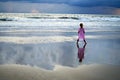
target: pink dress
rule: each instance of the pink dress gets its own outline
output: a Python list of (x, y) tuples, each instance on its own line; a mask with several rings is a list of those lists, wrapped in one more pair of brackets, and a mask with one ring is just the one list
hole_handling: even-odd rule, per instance
[(78, 39), (80, 40), (84, 40), (85, 38), (85, 33), (84, 28), (79, 28), (78, 33)]

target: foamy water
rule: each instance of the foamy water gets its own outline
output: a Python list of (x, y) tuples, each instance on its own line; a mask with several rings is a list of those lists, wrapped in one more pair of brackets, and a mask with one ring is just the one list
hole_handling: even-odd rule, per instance
[[(5, 13), (7, 14), (0, 13), (0, 41), (3, 42), (7, 42), (26, 43), (33, 43), (54, 42), (74, 41), (77, 37), (77, 31), (79, 27), (79, 23), (83, 21), (86, 32), (86, 38), (102, 38), (101, 36), (104, 34), (103, 38), (107, 37), (108, 38), (119, 38), (120, 29), (119, 24), (120, 26), (119, 20), (120, 22), (120, 16), (116, 15), (98, 15), (72, 14), (33, 14), (25, 13), (27, 14), (22, 13), (18, 14), (14, 13)], [(109, 36), (110, 33), (113, 36)], [(10, 39), (11, 37), (11, 41)]]

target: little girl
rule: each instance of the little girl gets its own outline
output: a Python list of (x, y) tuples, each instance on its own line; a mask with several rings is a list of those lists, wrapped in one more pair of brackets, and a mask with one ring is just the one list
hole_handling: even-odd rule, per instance
[(83, 27), (83, 23), (80, 23), (80, 28), (78, 30), (78, 34), (77, 45), (78, 43), (78, 42), (80, 39), (84, 40), (85, 44), (87, 44), (86, 40), (85, 39), (85, 31)]

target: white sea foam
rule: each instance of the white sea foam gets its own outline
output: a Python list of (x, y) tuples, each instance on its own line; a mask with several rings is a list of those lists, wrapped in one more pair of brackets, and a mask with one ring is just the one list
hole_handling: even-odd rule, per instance
[[(21, 14), (13, 13), (15, 14), (5, 13), (7, 14), (0, 13), (0, 41), (2, 42), (6, 42), (23, 43), (37, 43), (58, 42), (71, 41), (75, 41), (77, 37), (77, 31), (79, 27), (79, 23), (82, 22), (84, 23), (84, 27), (86, 32), (88, 32), (90, 33), (86, 35), (86, 38), (92, 39), (101, 38), (103, 39), (103, 37), (106, 38), (119, 38), (118, 34), (119, 34), (120, 29), (119, 24), (120, 26), (119, 20), (120, 22), (120, 16), (116, 15), (91, 15), (73, 14), (31, 14), (25, 14), (19, 13)], [(96, 36), (95, 32), (99, 32)], [(112, 34), (108, 35), (109, 31)], [(113, 31), (115, 34), (112, 35)], [(42, 36), (47, 35), (44, 37)], [(104, 31), (104, 36), (103, 34)], [(22, 34), (24, 35), (19, 35)], [(49, 34), (50, 32), (50, 36)], [(52, 33), (53, 32), (55, 33)], [(4, 36), (6, 37), (3, 37)], [(25, 37), (26, 36), (28, 37)]]
[(85, 14), (41, 14), (37, 13), (39, 14), (24, 13), (19, 13), (21, 14), (15, 13), (5, 13), (7, 14), (3, 13), (0, 13), (0, 18), (7, 18), (8, 20), (17, 21), (33, 21), (31, 22), (36, 21), (65, 21), (63, 22), (68, 21), (77, 21), (75, 20), (82, 21), (120, 21), (120, 16), (118, 15), (91, 15), (87, 14), (89, 15)]
[[(31, 44), (35, 43), (33, 44), (42, 43), (48, 43), (63, 42), (76, 42), (77, 38), (77, 36), (68, 37), (66, 36), (49, 36), (45, 37), (41, 36), (42, 37), (38, 36), (40, 37), (35, 36), (31, 37), (12, 37), (6, 36), (8, 37), (0, 37), (0, 42), (10, 42), (20, 44)], [(108, 36), (102, 35), (97, 35), (95, 36), (91, 35), (87, 35), (86, 38), (89, 39), (117, 39), (115, 38), (120, 39), (120, 36), (116, 35), (108, 35), (110, 36), (106, 35)]]
[(11, 42), (21, 44), (34, 43), (45, 43), (58, 42), (69, 41), (73, 41), (77, 38), (75, 37), (74, 37), (70, 38), (72, 37), (58, 36), (51, 36), (53, 37), (49, 36), (47, 37), (0, 37), (0, 42)]
[[(120, 16), (110, 15), (112, 16), (108, 15), (110, 16), (104, 15), (90, 15), (74, 14), (47, 14), (49, 15), (43, 14), (6, 14), (8, 13), (4, 14), (0, 13), (0, 26), (20, 26), (18, 27), (25, 26), (29, 26), (27, 27), (32, 26), (79, 26), (79, 23), (82, 22), (86, 22), (85, 24), (91, 25), (89, 22), (118, 22), (120, 21)], [(111, 24), (108, 25), (107, 23), (105, 26), (107, 25), (110, 26)], [(92, 27), (94, 24), (92, 23)], [(117, 25), (113, 24), (111, 25), (115, 25), (115, 26)], [(96, 23), (98, 24), (100, 23)]]

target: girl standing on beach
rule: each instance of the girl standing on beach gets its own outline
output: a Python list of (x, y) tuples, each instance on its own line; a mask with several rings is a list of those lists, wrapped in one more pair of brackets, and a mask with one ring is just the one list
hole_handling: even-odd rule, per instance
[(80, 28), (78, 30), (78, 34), (77, 45), (78, 43), (78, 42), (80, 39), (83, 40), (86, 45), (87, 43), (85, 39), (85, 31), (83, 27), (83, 23), (80, 23)]

